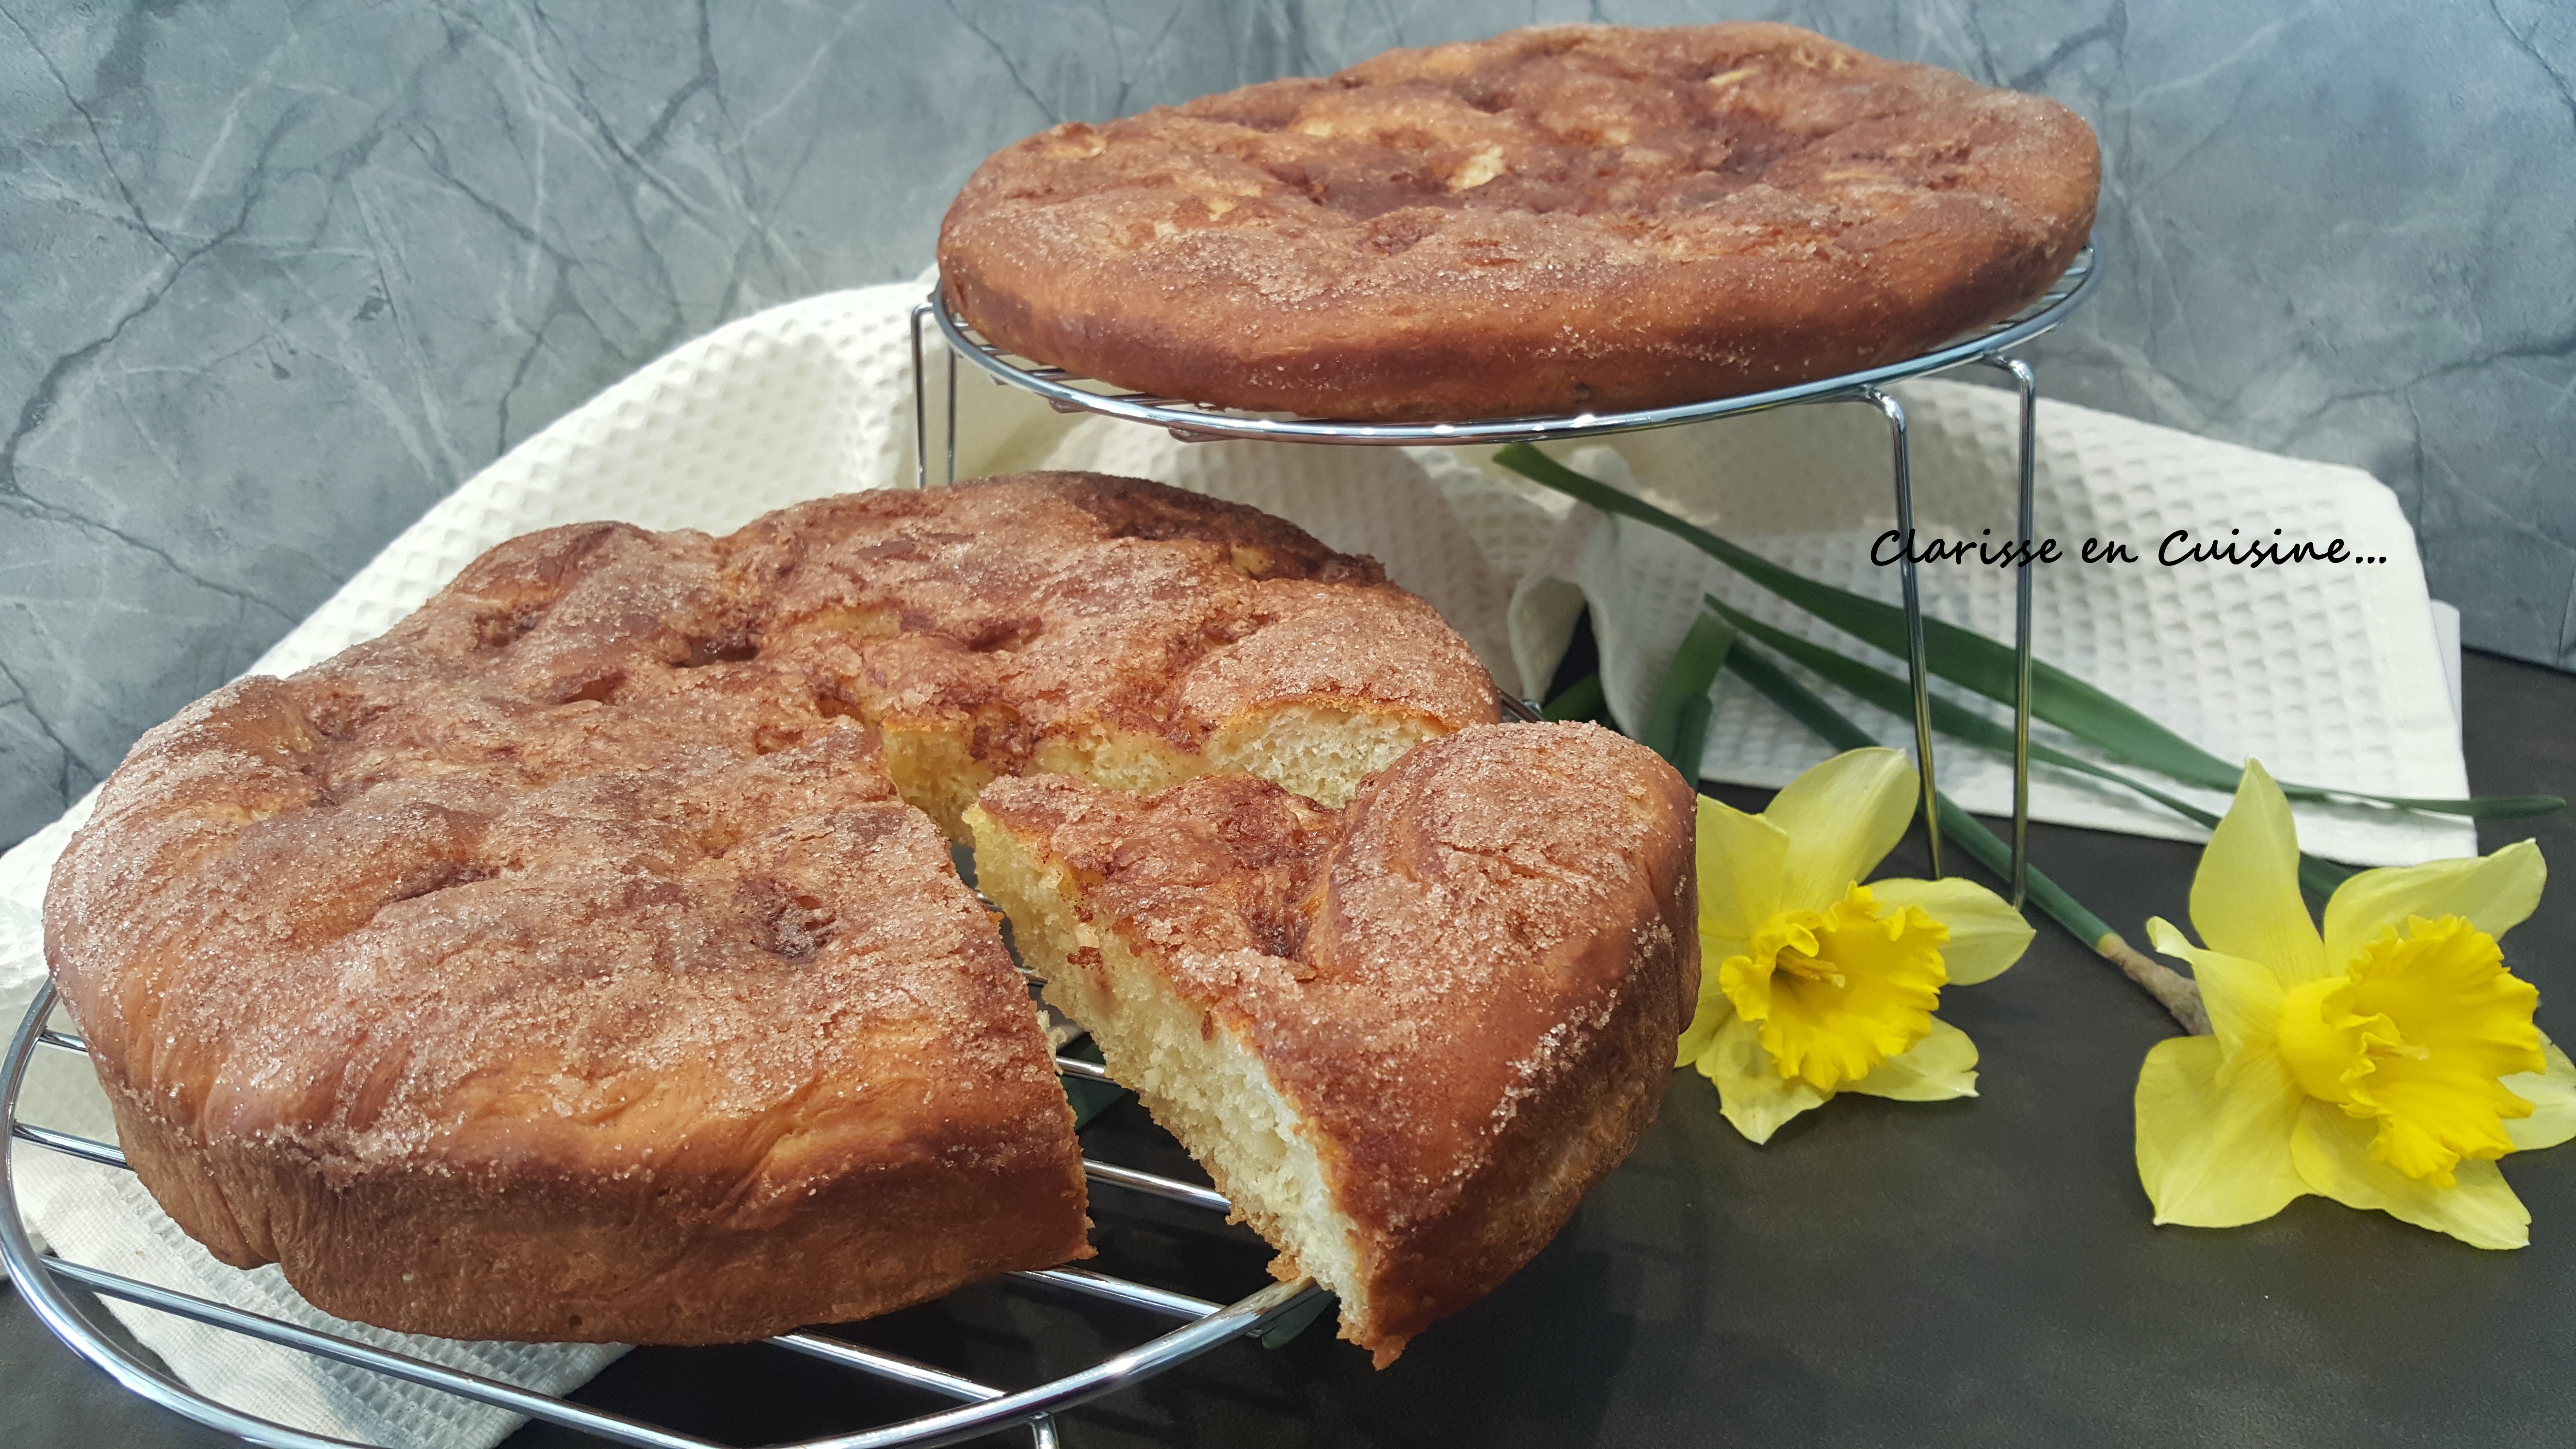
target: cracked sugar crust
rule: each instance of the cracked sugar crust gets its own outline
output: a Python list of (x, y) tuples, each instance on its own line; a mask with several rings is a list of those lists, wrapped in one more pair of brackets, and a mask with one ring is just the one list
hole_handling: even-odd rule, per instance
[[(1425, 604), (1275, 518), (1148, 483), (1086, 475), (1031, 475), (950, 489), (816, 500), (719, 538), (595, 523), (549, 530), (500, 545), (389, 633), (294, 677), (237, 681), (145, 736), (58, 864), (47, 899), (47, 959), (87, 1037), (145, 1182), (190, 1232), (235, 1264), (282, 1260), (299, 1290), (345, 1317), (445, 1335), (704, 1342), (885, 1310), (982, 1275), (1083, 1256), (1083, 1192), (1070, 1116), (1022, 981), (888, 750), (954, 743), (923, 770), (980, 776), (1038, 766), (1049, 741), (1143, 737), (1184, 765), (1232, 712), (1323, 695), (1418, 714), (1437, 729), (1492, 718), (1487, 676)], [(1294, 673), (1243, 662), (1268, 631), (1337, 616), (1377, 642)]]
[[(1652, 751), (1594, 725), (1479, 726), (1422, 746), (1371, 778), (1339, 813), (1247, 777), (1204, 778), (1141, 799), (1050, 776), (995, 782), (980, 807), (1038, 863), (1065, 871), (1076, 913), (1088, 928), (1113, 932), (1206, 1024), (1245, 1043), (1333, 1168), (1335, 1201), (1361, 1237), (1367, 1302), (1345, 1334), (1389, 1357), (1422, 1325), (1486, 1293), (1545, 1244), (1588, 1188), (1617, 1165), (1652, 1118), (1671, 1068), (1671, 1044), (1696, 1005), (1699, 970), (1692, 860), (1695, 807), (1690, 787)], [(1097, 952), (1075, 953), (1063, 969), (1104, 971)]]
[(1980, 87), (1940, 68), (1880, 59), (1791, 26), (1743, 23), (1676, 29), (1570, 26), (1514, 31), (1487, 41), (1389, 52), (1328, 78), (1279, 80), (1100, 125), (1067, 123), (999, 151), (972, 176), (944, 220), (938, 258), (950, 301), (987, 337), (1018, 353), (1138, 390), (1238, 407), (1368, 419), (1420, 420), (1657, 407), (1786, 385), (1905, 358), (2029, 303), (2073, 260), (2091, 226), (2099, 183), (2099, 151), (2084, 121), (2050, 99)]

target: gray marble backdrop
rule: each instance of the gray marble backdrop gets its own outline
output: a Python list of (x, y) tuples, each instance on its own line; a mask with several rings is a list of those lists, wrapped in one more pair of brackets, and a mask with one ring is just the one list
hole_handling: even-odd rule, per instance
[(873, 3), (467, 0), (439, 5), (0, 1), (0, 843), (25, 835), (114, 766), (137, 733), (238, 671), (424, 508), (502, 451), (614, 379), (688, 336), (781, 299), (917, 272), (950, 192), (989, 149), (1063, 118), (1101, 118), (1285, 73), (1322, 73), (1380, 50), (1567, 18), (1666, 23), (1758, 14), (2065, 100), (2095, 124), (2106, 150), (2104, 294), (2041, 354), (2049, 393), (2258, 446), (2368, 467), (2403, 495), (2441, 595), (2463, 607), (2470, 644), (2570, 668), (2576, 647), (2576, 13), (2559, 1), (1901, 0), (1729, 5), (1363, 0)]

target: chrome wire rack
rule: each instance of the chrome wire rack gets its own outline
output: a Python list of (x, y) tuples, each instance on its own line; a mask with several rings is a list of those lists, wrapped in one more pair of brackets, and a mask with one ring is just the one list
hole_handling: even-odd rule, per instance
[[(958, 361), (961, 357), (997, 381), (1037, 394), (1060, 412), (1080, 412), (1159, 427), (1185, 442), (1248, 440), (1371, 446), (1446, 446), (1545, 443), (1704, 422), (1795, 405), (1856, 403), (1876, 408), (1888, 422), (1897, 528), (1910, 540), (1914, 515), (1905, 409), (1883, 386), (1971, 365), (2003, 371), (2019, 393), (2017, 606), (2014, 788), (2010, 898), (2017, 908), (2026, 894), (2033, 581), (2028, 547), (2033, 540), (2036, 375), (2027, 363), (2007, 352), (2056, 328), (2089, 297), (2099, 278), (2097, 247), (2090, 240), (2043, 294), (2011, 316), (1900, 362), (1768, 391), (1649, 410), (1430, 423), (1388, 424), (1255, 413), (1126, 390), (1007, 352), (983, 337), (950, 306), (940, 284), (911, 312), (916, 487), (928, 486), (931, 436), (925, 344), (933, 327), (946, 343), (946, 482), (956, 477)], [(1910, 546), (1899, 563), (1922, 806), (1933, 876), (1943, 874), (1925, 644), (1916, 562)]]
[[(10, 1151), (0, 1149), (0, 1257), (33, 1312), (66, 1344), (140, 1396), (202, 1424), (275, 1449), (371, 1449), (264, 1419), (200, 1393), (126, 1346), (67, 1287), (177, 1316), (640, 1449), (728, 1449), (711, 1440), (73, 1262), (34, 1248), (20, 1207)], [(1025, 1426), (1039, 1449), (1057, 1445), (1054, 1413), (1127, 1386), (1238, 1338), (1263, 1335), (1324, 1308), (1322, 1290), (1305, 1280), (1270, 1285), (1229, 1305), (1084, 1269), (1058, 1268), (1009, 1274), (1011, 1284), (1078, 1303), (1119, 1305), (1180, 1321), (1158, 1337), (1032, 1387), (1009, 1391), (900, 1355), (804, 1331), (767, 1340), (781, 1350), (956, 1401), (957, 1407), (871, 1428), (806, 1440), (780, 1449), (871, 1449), (940, 1445)], [(48, 1026), (56, 995), (43, 985), (0, 1062), (0, 1098), (12, 1140), (114, 1170), (129, 1170), (119, 1147), (19, 1120), (19, 1093), (38, 1050), (87, 1054), (81, 1039)], [(1158, 1198), (1222, 1218), (1232, 1210), (1225, 1197), (1203, 1186), (1085, 1158), (1090, 1185)], [(1059, 1055), (1056, 1065), (1065, 1076), (1107, 1082), (1100, 1066)]]

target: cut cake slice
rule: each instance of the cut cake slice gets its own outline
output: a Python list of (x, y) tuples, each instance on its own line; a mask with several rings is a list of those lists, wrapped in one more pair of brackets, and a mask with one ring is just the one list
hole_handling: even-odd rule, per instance
[(1009, 913), (1024, 960), (1047, 979), (1046, 998), (1095, 1035), (1111, 1076), (1137, 1093), (1279, 1254), (1274, 1273), (1311, 1276), (1341, 1298), (1341, 1333), (1387, 1365), (1424, 1325), (1479, 1298), (1536, 1254), (1651, 1122), (1698, 988), (1690, 787), (1646, 748), (1591, 725), (1482, 726), (1423, 745), (1366, 781), (1340, 812), (1248, 776), (1203, 777), (1142, 798), (1056, 775), (994, 781), (971, 812), (981, 885)]

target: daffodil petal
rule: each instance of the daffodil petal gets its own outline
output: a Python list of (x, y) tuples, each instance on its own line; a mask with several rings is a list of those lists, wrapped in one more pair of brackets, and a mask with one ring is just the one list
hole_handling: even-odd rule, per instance
[(1999, 974), (2019, 960), (2036, 933), (2027, 919), (1995, 893), (1972, 882), (1953, 877), (1935, 881), (1896, 879), (1870, 882), (1873, 899), (1890, 907), (1918, 906), (1949, 928), (1949, 938), (1941, 948), (1948, 986), (1976, 985)]
[(2537, 908), (2546, 879), (2546, 867), (2536, 843), (2525, 839), (2482, 858), (2439, 860), (2411, 867), (2368, 870), (2352, 876), (2334, 891), (2323, 916), (2326, 957), (2336, 970), (2346, 969), (2372, 937), (2387, 926), (2403, 929), (2409, 917), (2463, 916), (2478, 930), (2498, 939)]
[(2219, 952), (2205, 951), (2192, 955), (2193, 973), (2215, 1034), (2231, 1064), (2254, 1055), (2276, 1056), (2285, 993), (2274, 975), (2262, 965)]
[(2285, 796), (2259, 763), (2248, 760), (2233, 802), (2203, 852), (2190, 893), (2191, 920), (2208, 948), (2270, 967), (2285, 986), (2294, 986), (2330, 974), (2323, 944), (2300, 893), (2295, 826)]
[(1697, 886), (1705, 972), (1713, 973), (1716, 962), (1728, 955), (1741, 954), (1755, 932), (1779, 910), (1791, 837), (1778, 824), (1704, 796), (1698, 798), (1696, 833)]
[(2218, 1042), (2206, 1036), (2165, 1040), (2150, 1051), (2141, 1070), (2134, 1101), (2137, 1163), (2141, 1182), (2154, 1208), (2154, 1223), (2228, 1228), (2269, 1218), (2308, 1189), (2293, 1164), (2291, 1142), (2304, 1098), (2276, 1058), (2258, 1058), (2235, 1072), (2225, 1088), (2217, 1083), (2223, 1052)]
[(1677, 1043), (1675, 1068), (1693, 1065), (1705, 1054), (1721, 1028), (1735, 1016), (1734, 1009), (1718, 983), (1717, 964), (1703, 958), (1700, 976), (1699, 996), (1693, 1019)]
[(2147, 923), (2147, 932), (2151, 945), (2160, 953), (2187, 958), (2188, 954), (2197, 950), (2181, 932), (2162, 917), (2151, 917)]
[(2481, 1249), (2523, 1248), (2528, 1242), (2529, 1213), (2491, 1161), (2471, 1159), (2456, 1164), (2456, 1186), (2444, 1187), (2409, 1177), (2369, 1156), (2377, 1129), (2373, 1121), (2351, 1117), (2331, 1103), (2306, 1100), (2293, 1137), (2293, 1154), (2299, 1175), (2310, 1189), (2357, 1209), (2385, 1211), (2403, 1221), (2450, 1235)]
[(1802, 1080), (1782, 1079), (1760, 1040), (1758, 1027), (1730, 1015), (1695, 1065), (1717, 1086), (1723, 1116), (1749, 1141), (1761, 1145), (1789, 1120), (1829, 1099)]
[(2157, 917), (2149, 922), (2149, 938), (2160, 952), (2185, 959), (2191, 966), (2225, 1062), (2232, 1064), (2250, 1056), (2276, 1056), (2285, 991), (2277, 978), (2267, 967), (2222, 952), (2192, 947), (2172, 925)]
[(1977, 1049), (1965, 1033), (1934, 1017), (1930, 1035), (1857, 1080), (1846, 1084), (1841, 1090), (1906, 1101), (1930, 1101), (1975, 1096)]
[(1808, 769), (1778, 793), (1762, 817), (1786, 832), (1789, 843), (1780, 905), (1788, 909), (1823, 909), (1842, 899), (1850, 885), (1864, 880), (1903, 836), (1919, 800), (1919, 780), (1912, 762), (1900, 752), (1885, 747), (1849, 751)]
[(2529, 1117), (2503, 1120), (2503, 1129), (2518, 1151), (2552, 1147), (2576, 1137), (2576, 1062), (2543, 1035), (2542, 1050), (2549, 1065), (2542, 1072), (2518, 1074), (2501, 1078), (2501, 1085), (2533, 1105), (2534, 1111)]

